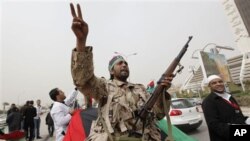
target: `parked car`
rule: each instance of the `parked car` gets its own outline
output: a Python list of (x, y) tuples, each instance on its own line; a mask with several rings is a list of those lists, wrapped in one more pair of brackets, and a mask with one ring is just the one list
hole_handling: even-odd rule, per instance
[(176, 126), (178, 128), (183, 131), (190, 131), (198, 128), (202, 123), (203, 122), (202, 117), (197, 106), (193, 105), (188, 99), (182, 98), (178, 98), (176, 99), (172, 99), (171, 101), (171, 105), (169, 113), (172, 124)]
[(201, 103), (202, 103), (200, 98), (187, 98), (188, 102), (189, 101), (194, 105), (201, 105)]

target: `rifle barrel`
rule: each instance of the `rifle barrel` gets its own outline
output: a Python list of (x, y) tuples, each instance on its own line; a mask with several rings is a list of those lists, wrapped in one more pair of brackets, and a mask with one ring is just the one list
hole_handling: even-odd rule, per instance
[[(159, 84), (162, 80), (163, 79), (167, 76), (171, 76), (175, 70), (181, 59), (187, 50), (189, 42), (190, 42), (193, 36), (189, 36), (189, 38), (188, 40), (182, 49), (177, 56), (172, 62), (164, 73), (161, 77), (157, 83), (157, 85), (152, 95), (151, 96), (140, 111), (139, 112), (139, 116), (140, 118), (145, 120), (147, 116), (147, 115), (151, 110), (156, 102), (160, 95), (163, 91), (164, 90), (168, 90), (168, 88), (166, 88), (163, 86)], [(168, 94), (167, 97), (169, 99), (172, 97)]]

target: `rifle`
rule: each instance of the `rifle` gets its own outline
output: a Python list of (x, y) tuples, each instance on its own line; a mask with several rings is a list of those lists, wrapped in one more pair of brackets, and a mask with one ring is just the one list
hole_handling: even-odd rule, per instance
[[(192, 38), (190, 35), (188, 40), (176, 58), (175, 58), (167, 69), (161, 77), (157, 83), (157, 85), (153, 93), (149, 99), (138, 113), (138, 118), (139, 118), (143, 121), (145, 121), (151, 110), (159, 97), (163, 91), (166, 91), (168, 89), (161, 85), (159, 85), (161, 81), (166, 77), (164, 76), (172, 76), (174, 71), (175, 71), (176, 67), (178, 66), (181, 59), (187, 50), (187, 49), (189, 45), (188, 45)], [(181, 66), (174, 75), (173, 77), (178, 73), (185, 67)], [(170, 94), (167, 94), (166, 97), (169, 101), (171, 97)], [(138, 121), (138, 119), (137, 118), (135, 125)]]

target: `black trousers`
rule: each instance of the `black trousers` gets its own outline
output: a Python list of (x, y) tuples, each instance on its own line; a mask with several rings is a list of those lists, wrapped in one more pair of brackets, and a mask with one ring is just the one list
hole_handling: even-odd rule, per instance
[(54, 126), (52, 125), (48, 125), (48, 132), (51, 137), (53, 136), (54, 130)]
[(34, 138), (34, 121), (30, 122), (26, 122), (24, 123), (24, 127), (26, 138), (27, 139), (28, 137), (29, 141), (32, 141)]

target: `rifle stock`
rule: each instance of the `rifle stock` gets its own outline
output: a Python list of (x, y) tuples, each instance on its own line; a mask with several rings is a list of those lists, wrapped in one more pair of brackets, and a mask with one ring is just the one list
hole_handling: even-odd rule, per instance
[[(178, 55), (172, 62), (164, 73), (161, 77), (157, 83), (157, 85), (152, 95), (151, 96), (140, 111), (138, 113), (139, 118), (143, 120), (145, 120), (146, 119), (148, 114), (151, 110), (159, 97), (165, 88), (166, 91), (169, 88), (166, 88), (163, 86), (159, 84), (162, 80), (163, 79), (167, 76), (171, 76), (175, 70), (181, 59), (187, 50), (189, 42), (191, 41), (192, 37), (190, 35), (188, 40)], [(167, 96), (166, 94), (166, 98), (169, 99), (172, 97), (168, 94)]]

